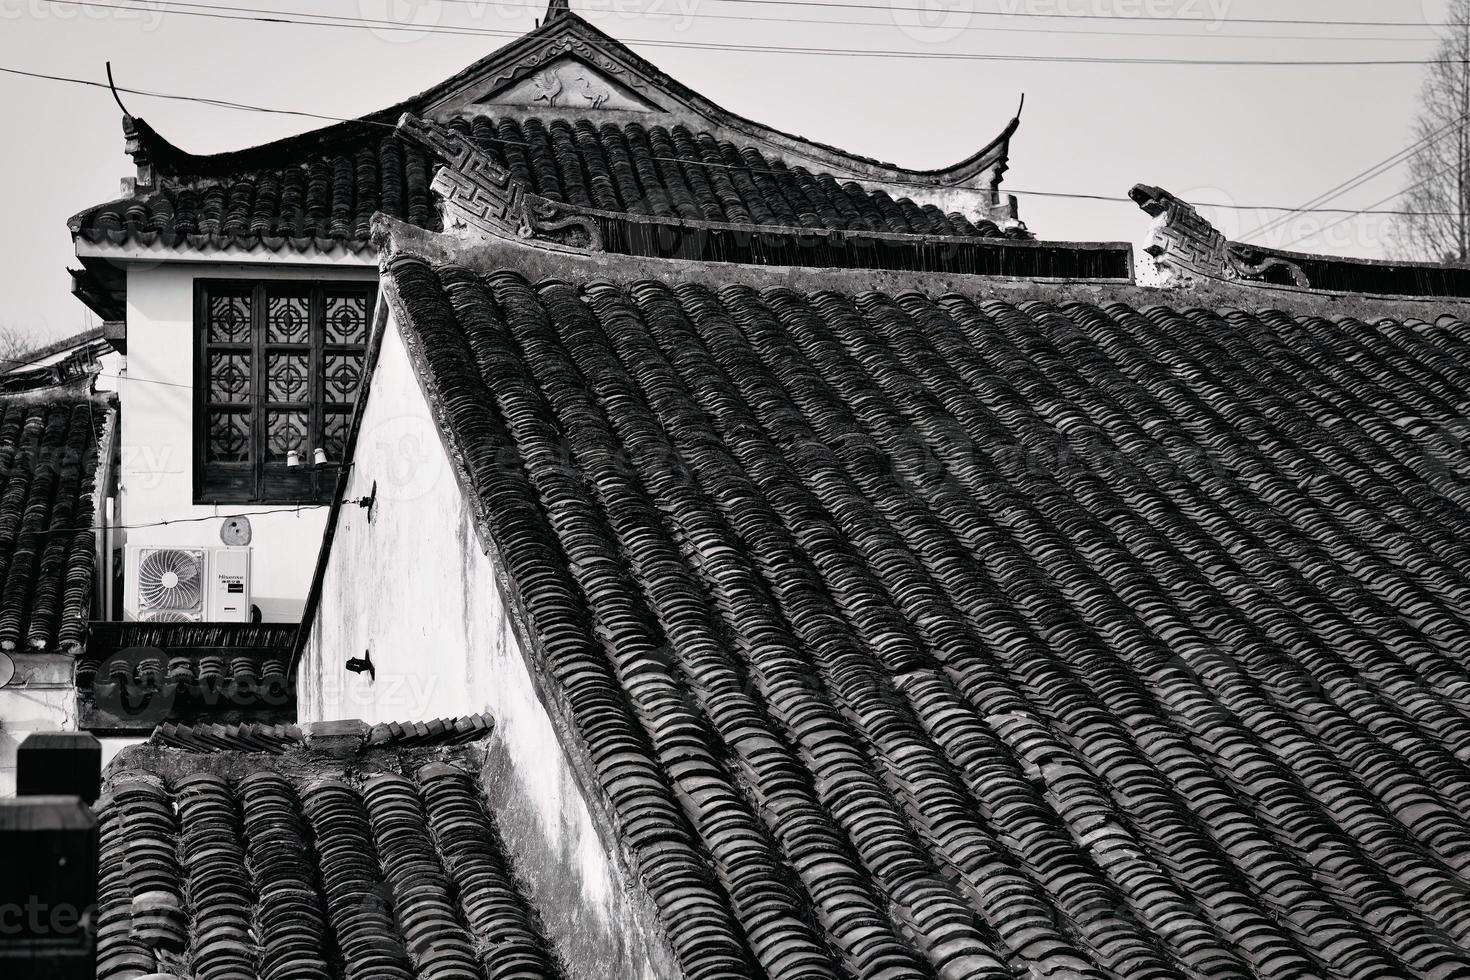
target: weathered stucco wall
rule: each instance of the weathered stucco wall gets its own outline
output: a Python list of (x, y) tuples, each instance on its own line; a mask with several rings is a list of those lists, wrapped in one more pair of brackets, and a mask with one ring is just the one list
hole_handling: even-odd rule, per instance
[[(68, 654), (38, 654), (17, 652), (12, 654), (17, 671), (11, 683), (0, 691), (0, 797), (14, 797), (16, 786), (16, 749), (33, 732), (76, 731), (78, 719), (76, 692), (72, 677), (74, 657)], [(141, 740), (133, 738), (100, 738), (104, 767), (120, 749)]]
[[(194, 359), (194, 279), (199, 278), (262, 278), (376, 280), (376, 268), (323, 268), (189, 263), (132, 266), (128, 270), (128, 356), (122, 380), (116, 382), (122, 407), (119, 458), (121, 485), (121, 523), (132, 525), (259, 511), (262, 505), (231, 507), (193, 505)], [(266, 621), (286, 622), (300, 620), (327, 514), (325, 507), (253, 516), (252, 597)], [(126, 543), (204, 546), (220, 544), (218, 520), (130, 529)]]
[[(301, 721), (359, 718), (369, 722), (420, 720), (482, 712), (492, 715), (497, 731), (481, 780), (531, 898), (541, 909), (549, 937), (576, 974), (589, 980), (674, 976), (667, 954), (637, 923), (651, 920), (635, 908), (608, 853), (520, 649), (493, 567), (483, 549), (396, 327), (389, 323), (366, 403), (347, 494), (349, 501), (377, 494), (371, 510), (349, 503), (342, 510), (297, 683)], [(369, 654), (376, 668), (376, 680), (346, 671), (345, 660)]]

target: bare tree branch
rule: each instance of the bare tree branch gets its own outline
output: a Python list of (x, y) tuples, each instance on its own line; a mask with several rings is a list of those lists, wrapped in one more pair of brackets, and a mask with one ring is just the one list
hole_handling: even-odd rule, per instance
[(42, 340), (32, 333), (12, 324), (0, 323), (0, 372), (10, 371), (30, 352), (42, 346)]
[(1407, 180), (1400, 202), (1404, 212), (1391, 229), (1390, 250), (1396, 257), (1470, 265), (1470, 63), (1470, 0), (1452, 0), (1446, 19), (1447, 35), (1427, 69), (1421, 92), (1421, 107), (1413, 131), (1415, 148), (1407, 162)]

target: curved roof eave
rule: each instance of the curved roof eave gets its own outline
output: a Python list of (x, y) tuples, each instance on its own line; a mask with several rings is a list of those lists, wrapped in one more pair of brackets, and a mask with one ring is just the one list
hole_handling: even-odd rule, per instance
[(493, 72), (529, 70), (540, 63), (536, 54), (573, 34), (634, 71), (644, 85), (713, 123), (743, 133), (754, 141), (845, 173), (841, 176), (896, 183), (923, 182), (958, 188), (994, 188), (1007, 168), (1010, 140), (1020, 124), (1019, 111), (993, 140), (962, 161), (936, 170), (905, 168), (782, 131), (731, 112), (669, 76), (624, 44), (574, 13), (564, 13), (490, 53), (440, 83), (382, 110), (252, 147), (212, 154), (194, 154), (177, 146), (139, 117), (124, 116), (124, 128), (133, 157), (164, 174), (209, 177), (272, 165), (283, 158), (305, 155), (380, 131), (386, 137), (402, 113), (428, 114), (474, 88)]

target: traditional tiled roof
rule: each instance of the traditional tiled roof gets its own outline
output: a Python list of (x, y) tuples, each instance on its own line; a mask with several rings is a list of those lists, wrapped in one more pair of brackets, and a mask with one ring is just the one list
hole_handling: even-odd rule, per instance
[(273, 725), (247, 722), (239, 724), (202, 723), (190, 725), (165, 722), (157, 727), (149, 739), (150, 744), (204, 753), (219, 752), (261, 752), (280, 753), (304, 747), (305, 736), (296, 724)]
[[(835, 177), (768, 159), (757, 149), (674, 126), (478, 115), (456, 119), (451, 126), (486, 150), (530, 191), (553, 201), (584, 208), (664, 218), (813, 229), (836, 229), (970, 238), (1030, 237), (1017, 227), (1008, 236), (988, 219), (971, 219)], [(74, 218), (75, 233), (94, 242), (155, 241), (178, 247), (231, 246), (324, 251), (366, 248), (372, 215), (377, 211), (431, 230), (440, 223), (428, 185), (440, 161), (383, 129), (344, 129), (337, 141), (304, 145), (294, 159), (282, 159), (267, 167), (217, 175), (169, 174), (156, 192), (101, 205)]]
[(763, 277), (741, 267), (536, 257), (502, 245), (480, 259), (450, 243), (402, 232), (386, 259), (385, 289), (505, 584), (589, 772), (687, 977), (1317, 977), (1322, 979), (1470, 977), (1470, 664), (1470, 476), (1455, 427), (1470, 379), (1470, 326), (1461, 320), (1379, 320), (1143, 303), (1141, 290), (1001, 293), (985, 281), (788, 271)]
[(151, 975), (278, 980), (559, 977), (560, 970), (541, 933), (537, 914), (522, 895), (474, 776), (476, 761), (463, 750), (427, 744), (416, 750), (366, 748), (345, 756), (299, 747), (194, 754), (156, 746), (129, 748), (111, 765), (103, 796), (97, 803), (100, 832), (97, 977), (111, 980)]
[(110, 401), (67, 388), (0, 396), (0, 649), (74, 650), (82, 644), (93, 597), (96, 544), (94, 529), (98, 468), (103, 448), (110, 443), (114, 413)]
[(604, 122), (582, 119), (499, 118), (480, 115), (454, 119), (449, 128), (471, 139), (535, 193), (550, 200), (597, 210), (701, 221), (816, 229), (837, 229), (963, 237), (997, 237), (1003, 234), (994, 223), (981, 218), (977, 224), (958, 213), (947, 215), (932, 205), (921, 207), (905, 197), (895, 201), (886, 192), (768, 159), (755, 147), (740, 147), (705, 132), (693, 133), (687, 127)]
[(158, 190), (98, 206), (73, 218), (73, 233), (92, 242), (156, 242), (178, 248), (234, 247), (327, 252), (343, 248), (358, 252), (366, 247), (371, 216), (378, 211), (429, 229), (439, 224), (428, 188), (433, 164), (421, 151), (398, 140), (389, 129), (345, 130), (327, 144), (310, 143), (231, 174), (194, 174), (187, 169), (164, 177)]
[(88, 628), (86, 641), (76, 660), (75, 679), (85, 728), (114, 731), (127, 729), (147, 731), (165, 721), (205, 719), (211, 722), (292, 721), (295, 717), (295, 687), (289, 676), (290, 651), (297, 632), (297, 624), (93, 622)]
[[(251, 723), (228, 725), (209, 723), (190, 725), (163, 723), (153, 732), (149, 743), (202, 752), (245, 751), (281, 753), (306, 746), (306, 737), (301, 728), (294, 724), (274, 725)], [(446, 746), (474, 741), (485, 736), (492, 724), (489, 716), (481, 714), (425, 722), (383, 723), (371, 727), (366, 744), (373, 748)]]
[(100, 326), (0, 360), (0, 392), (14, 393), (66, 386), (78, 387), (100, 370), (98, 359), (113, 349)]
[[(387, 109), (273, 143), (223, 154), (199, 155), (180, 149), (134, 116), (123, 119), (128, 151), (139, 169), (124, 198), (82, 211), (69, 223), (79, 246), (131, 245), (331, 253), (364, 251), (375, 211), (433, 230), (439, 221), (430, 190), (434, 170), (446, 161), (394, 135), (393, 128), (404, 113), (456, 127), (496, 155), (521, 190), (567, 207), (680, 222), (712, 222), (754, 227), (851, 230), (961, 238), (1030, 238), (999, 191), (1019, 115), (991, 142), (953, 166), (932, 170), (909, 170), (775, 130), (725, 110), (667, 76), (627, 47), (572, 13), (557, 16), (430, 89)], [(119, 288), (83, 253), (82, 296), (104, 310), (116, 307), (109, 294)]]

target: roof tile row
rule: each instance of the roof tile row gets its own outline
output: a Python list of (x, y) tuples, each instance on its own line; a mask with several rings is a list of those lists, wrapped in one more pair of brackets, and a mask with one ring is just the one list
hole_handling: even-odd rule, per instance
[(1470, 476), (1447, 430), (1469, 373), (1462, 327), (1088, 305), (1010, 304), (977, 296), (551, 281), (534, 286), (513, 271), (480, 275), (400, 254), (388, 270), (508, 577), (688, 976), (925, 975), (1003, 977), (1019, 970), (1099, 977), (1470, 977), (1470, 935), (1458, 909), (1470, 883), (1470, 701), (1468, 693)]
[(500, 838), (471, 773), (455, 760), (394, 756), (382, 770), (372, 753), (349, 766), (294, 751), (295, 764), (279, 768), (262, 763), (238, 776), (203, 770), (175, 777), (148, 763), (114, 773), (98, 808), (101, 831), (98, 978), (110, 980), (167, 972), (209, 980), (384, 978), (549, 978), (561, 972), (501, 850)]
[(94, 493), (101, 445), (111, 412), (108, 403), (72, 393), (47, 393), (0, 398), (0, 649), (77, 650), (85, 637), (87, 616), (91, 606), (96, 558)]
[[(204, 723), (189, 725), (166, 722), (156, 728), (149, 740), (151, 744), (204, 753), (223, 752), (268, 752), (278, 754), (306, 747), (309, 740), (303, 729), (294, 724), (268, 724), (258, 723), (226, 724)], [(464, 744), (484, 737), (493, 726), (489, 715), (477, 714), (420, 722), (398, 723), (379, 723), (368, 728), (363, 748), (367, 750), (386, 747), (416, 748)]]
[(958, 214), (947, 215), (931, 205), (921, 207), (907, 198), (893, 199), (885, 192), (769, 159), (752, 147), (740, 147), (706, 133), (695, 134), (683, 126), (645, 126), (637, 122), (596, 124), (590, 120), (521, 120), (481, 116), (454, 120), (450, 127), (476, 143), (531, 190), (552, 200), (593, 209), (696, 221), (968, 237), (1000, 237), (1001, 230), (985, 218), (976, 223)]
[[(484, 148), (530, 190), (558, 202), (622, 213), (730, 223), (969, 237), (1004, 237), (992, 221), (970, 219), (832, 177), (767, 159), (758, 151), (676, 127), (603, 124), (480, 116), (455, 120), (452, 126)], [(330, 251), (345, 246), (359, 251), (367, 246), (372, 216), (376, 211), (430, 230), (440, 226), (429, 185), (439, 161), (390, 134), (379, 137), (352, 134), (331, 151), (225, 177), (165, 176), (155, 192), (102, 205), (79, 216), (78, 232), (90, 240), (201, 247), (213, 246)]]
[(165, 722), (157, 727), (149, 738), (149, 744), (200, 753), (233, 752), (258, 752), (281, 753), (305, 746), (305, 737), (296, 724), (271, 725), (258, 723), (224, 724), (213, 723), (183, 724)]
[(365, 248), (372, 215), (379, 211), (426, 228), (438, 228), (438, 218), (428, 190), (433, 163), (418, 149), (389, 134), (375, 139), (356, 138), (333, 153), (222, 178), (164, 177), (162, 189), (144, 196), (120, 200), (93, 209), (82, 216), (81, 233), (93, 241), (158, 241), (168, 244), (264, 246), (271, 249), (316, 247), (326, 252), (347, 242)]

